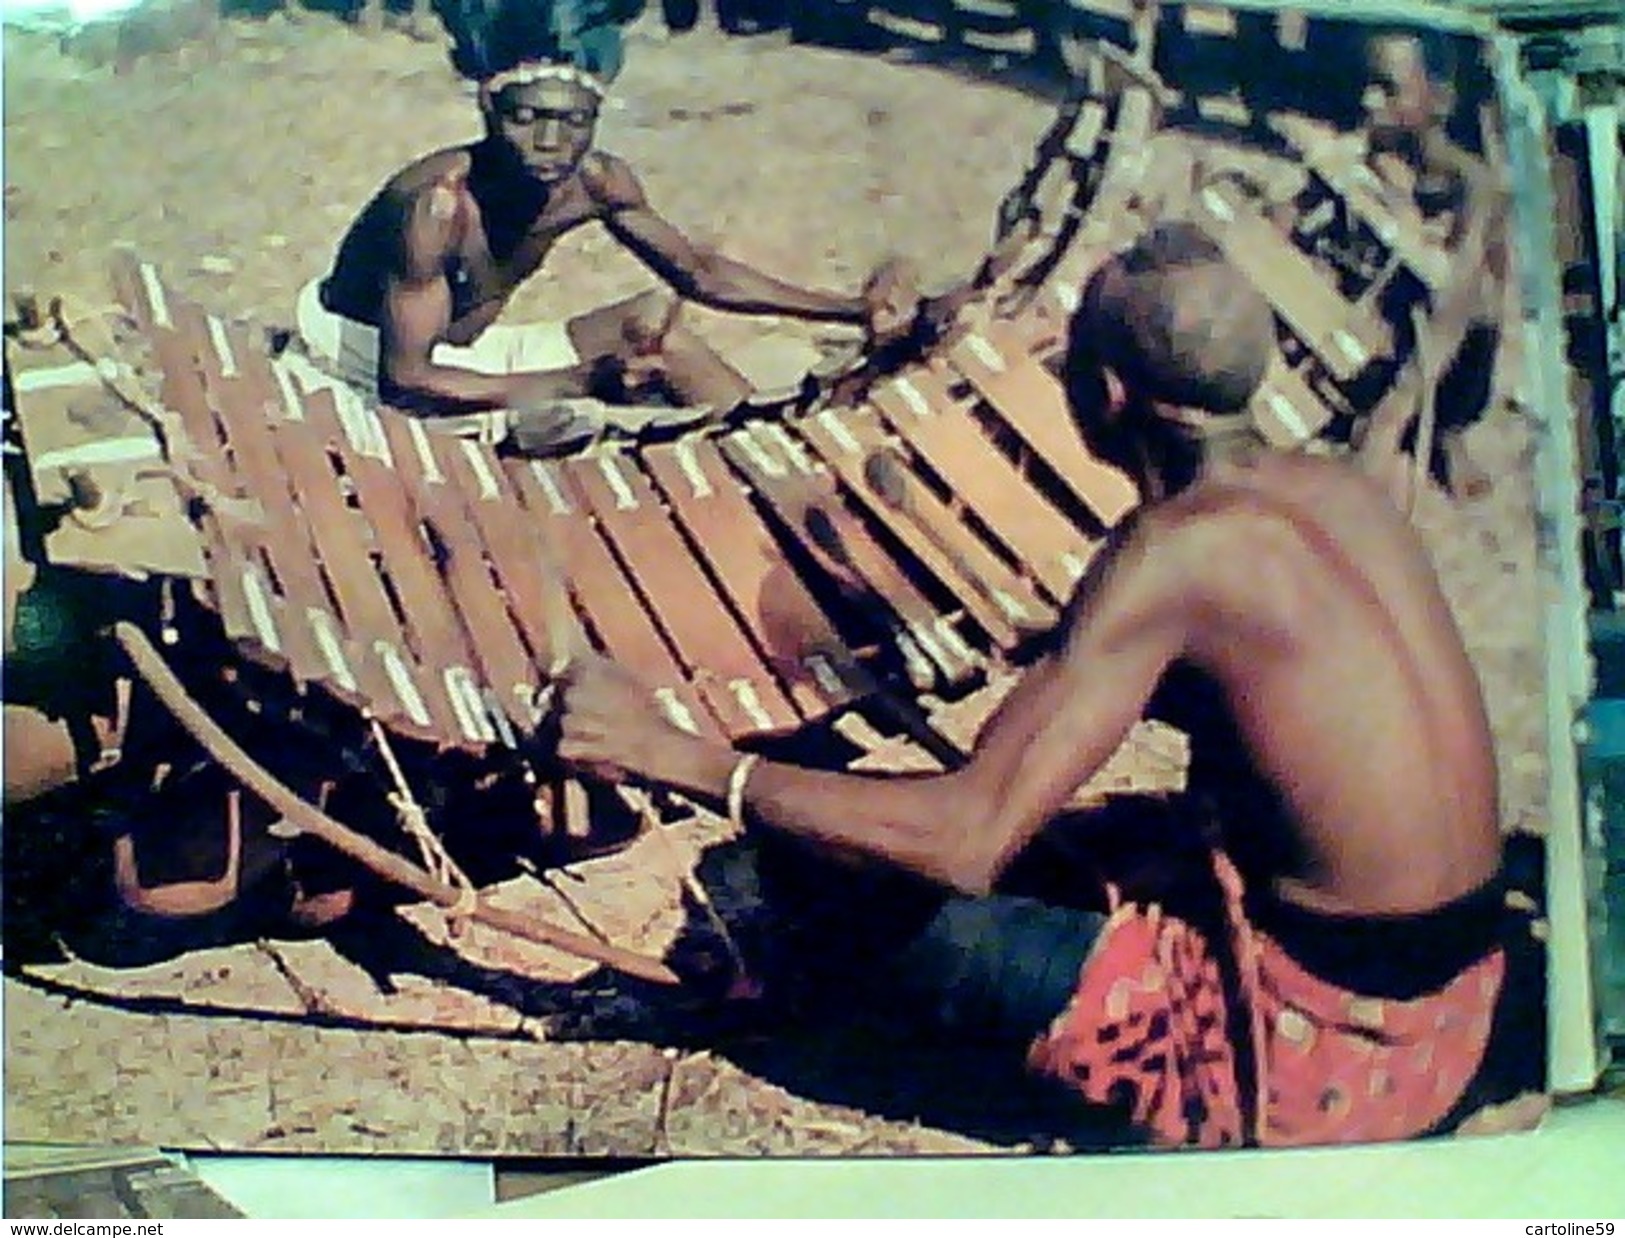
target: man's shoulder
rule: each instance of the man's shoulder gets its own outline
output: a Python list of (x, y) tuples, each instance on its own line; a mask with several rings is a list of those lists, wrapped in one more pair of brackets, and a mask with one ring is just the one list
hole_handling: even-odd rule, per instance
[(1283, 455), (1213, 480), (1200, 482), (1150, 514), (1158, 557), (1220, 590), (1237, 590), (1245, 598), (1265, 576), (1286, 580), (1302, 567), (1317, 571), (1329, 563), (1411, 554), (1420, 548), (1415, 532), (1377, 482), (1347, 460)]
[(468, 179), (472, 164), (472, 156), (466, 147), (453, 147), (431, 153), (402, 168), (385, 186), (384, 194), (404, 203), (414, 203), (447, 193), (464, 194), (468, 192)]
[(623, 159), (608, 152), (595, 149), (582, 159), (579, 170), (581, 182), (594, 202), (607, 211), (624, 210), (643, 206), (646, 200), (642, 186), (630, 165)]
[(392, 201), (396, 217), (407, 236), (413, 238), (413, 244), (437, 250), (454, 244), (463, 233), (468, 217), (478, 210), (468, 183), (472, 159), (466, 149), (453, 148), (432, 154), (403, 169), (385, 190), (385, 196)]
[(1380, 492), (1350, 458), (1279, 452), (1264, 450), (1252, 462), (1209, 473), (1169, 500), (1153, 506), (1149, 511), (1170, 526), (1231, 525), (1269, 519), (1284, 506), (1318, 506), (1320, 501), (1337, 498), (1348, 504), (1378, 504)]
[(1200, 479), (1172, 498), (1148, 506), (1140, 511), (1134, 534), (1142, 549), (1161, 563), (1175, 565), (1193, 578), (1225, 578), (1236, 561), (1250, 559), (1275, 542), (1282, 530), (1298, 526), (1301, 507), (1313, 507), (1313, 496), (1329, 497), (1347, 484), (1341, 469), (1313, 470), (1290, 481), (1274, 475), (1278, 462), (1270, 458), (1259, 468), (1248, 468), (1226, 476)]
[(1267, 519), (1269, 504), (1255, 487), (1230, 480), (1200, 479), (1171, 498), (1147, 505), (1138, 512), (1134, 533), (1139, 542), (1150, 545), (1184, 544), (1194, 542), (1215, 546), (1231, 540), (1245, 540), (1250, 528)]

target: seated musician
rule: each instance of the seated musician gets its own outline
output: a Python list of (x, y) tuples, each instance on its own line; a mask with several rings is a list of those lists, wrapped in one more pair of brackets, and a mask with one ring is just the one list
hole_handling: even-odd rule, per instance
[[(1431, 309), (1436, 322), (1459, 318), (1462, 338), (1453, 355), (1441, 357), (1435, 405), (1439, 418), (1430, 466), (1436, 479), (1459, 495), (1477, 495), (1487, 490), (1490, 480), (1472, 456), (1462, 435), (1483, 413), (1491, 400), (1508, 279), (1506, 237), (1508, 205), (1484, 158), (1462, 148), (1449, 136), (1450, 119), (1458, 106), (1447, 43), (1426, 43), (1413, 33), (1372, 34), (1366, 46), (1367, 83), (1362, 99), (1365, 123), (1365, 161), (1384, 197), (1403, 204), (1398, 214), (1420, 220), (1423, 238), (1440, 256)], [(1368, 429), (1366, 452), (1381, 463), (1380, 452), (1396, 453), (1399, 439), (1414, 433), (1414, 427), (1374, 423)]]
[[(519, 325), (492, 325), (522, 283), (539, 270), (559, 238), (587, 224), (600, 223), (680, 296), (714, 308), (867, 326), (875, 337), (888, 337), (912, 322), (918, 300), (898, 268), (888, 263), (858, 296), (802, 289), (691, 242), (651, 206), (632, 167), (592, 144), (605, 85), (583, 68), (563, 62), (543, 7), (511, 3), (456, 11), (452, 58), (459, 71), (477, 80), (484, 139), (431, 153), (395, 174), (361, 212), (340, 244), (333, 269), (301, 292), (296, 314), (304, 348), (324, 373), (438, 422), (441, 428), (499, 440), (511, 433), (517, 446), (536, 453), (559, 449), (597, 433), (609, 417), (622, 429), (685, 424), (735, 408), (752, 393), (747, 381), (676, 320), (678, 305), (670, 294), (654, 290), (564, 321)], [(626, 388), (660, 384), (681, 408), (611, 408), (589, 398), (607, 371)]]
[[(756, 759), (672, 729), (627, 672), (598, 658), (576, 664), (562, 696), (559, 758), (589, 776), (650, 781), (742, 808), (760, 827), (914, 873), (950, 891), (926, 930), (889, 962), (888, 973), (946, 1033), (1002, 1041), (1033, 1070), (1099, 1106), (1125, 1106), (1143, 1136), (1171, 1145), (1295, 1144), (1406, 1137), (1455, 1123), (1480, 1089), (1479, 1070), (1508, 964), (1495, 761), (1481, 688), (1420, 540), (1384, 493), (1342, 459), (1273, 453), (1251, 431), (1247, 410), (1273, 343), (1268, 306), (1195, 227), (1164, 224), (1109, 261), (1090, 279), (1071, 325), (1065, 379), (1080, 432), (1095, 451), (1134, 475), (1146, 501), (1082, 580), (1050, 647), (990, 718), (963, 767), (923, 777), (860, 776)], [(1182, 707), (1193, 750), (1190, 792), (1171, 806), (1191, 813), (1217, 926), (1130, 898), (1106, 899), (1106, 912), (993, 892), (997, 881), (1122, 743), (1156, 698)], [(1130, 828), (1145, 847), (1166, 846), (1149, 817)]]

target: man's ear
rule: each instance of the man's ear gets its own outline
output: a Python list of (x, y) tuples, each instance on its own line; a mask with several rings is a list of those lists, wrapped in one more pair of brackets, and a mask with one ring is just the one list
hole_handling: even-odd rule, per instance
[(1128, 388), (1115, 369), (1110, 366), (1101, 366), (1100, 373), (1105, 395), (1104, 414), (1109, 423), (1114, 423), (1123, 414), (1128, 402)]
[(1447, 79), (1429, 78), (1430, 101), (1434, 118), (1439, 123), (1447, 123), (1455, 113), (1457, 97), (1455, 83)]

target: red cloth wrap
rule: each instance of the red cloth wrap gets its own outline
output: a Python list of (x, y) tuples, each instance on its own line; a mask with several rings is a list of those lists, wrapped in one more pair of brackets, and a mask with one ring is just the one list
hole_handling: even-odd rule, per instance
[[(1127, 904), (1114, 911), (1081, 972), (1070, 1004), (1029, 1050), (1029, 1067), (1067, 1083), (1092, 1103), (1118, 1106), (1160, 1146), (1282, 1146), (1396, 1140), (1420, 1135), (1439, 1122), (1458, 1100), (1483, 1059), (1507, 961), (1499, 947), (1472, 963), (1440, 989), (1409, 1000), (1370, 997), (1351, 992), (1311, 975), (1268, 935), (1251, 928), (1241, 910), (1240, 880), (1223, 856), (1215, 858), (1227, 902), (1241, 991), (1237, 1008), (1226, 992), (1218, 959), (1204, 933), (1155, 907)], [(1237, 1026), (1250, 1029), (1256, 1078), (1240, 1080), (1229, 1028), (1234, 1014)], [(1250, 1131), (1243, 1115), (1256, 1114)]]

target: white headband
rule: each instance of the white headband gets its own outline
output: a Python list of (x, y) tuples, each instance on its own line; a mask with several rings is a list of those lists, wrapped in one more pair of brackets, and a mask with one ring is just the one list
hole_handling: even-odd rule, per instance
[(582, 87), (601, 100), (608, 94), (605, 84), (591, 74), (572, 65), (542, 62), (523, 62), (488, 79), (482, 84), (489, 93), (495, 94), (511, 85), (526, 85), (542, 81), (562, 81)]

